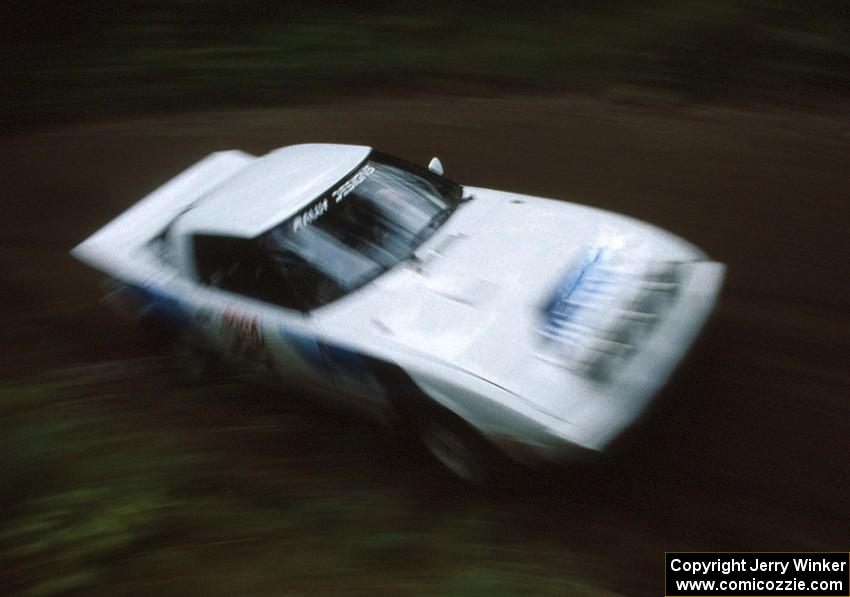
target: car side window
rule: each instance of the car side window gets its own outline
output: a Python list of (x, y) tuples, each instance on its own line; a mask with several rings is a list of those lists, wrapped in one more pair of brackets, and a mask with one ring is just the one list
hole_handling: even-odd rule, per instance
[(195, 258), (195, 263), (200, 281), (204, 284), (266, 302), (297, 310), (305, 310), (305, 300), (299, 291), (298, 282), (297, 264), (293, 262), (281, 263), (279, 259), (272, 260), (261, 251), (257, 240), (208, 235), (195, 235), (193, 239), (193, 251)]

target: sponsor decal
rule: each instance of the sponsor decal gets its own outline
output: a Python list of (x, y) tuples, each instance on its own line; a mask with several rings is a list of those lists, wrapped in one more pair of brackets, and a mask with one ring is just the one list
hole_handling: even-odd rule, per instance
[[(296, 232), (310, 225), (324, 215), (328, 211), (330, 204), (329, 198), (324, 198), (314, 204), (309, 208), (294, 218), (292, 224), (292, 231)], [(367, 165), (362, 168), (353, 176), (331, 194), (334, 203), (339, 203), (359, 186), (364, 181), (375, 172), (375, 168), (371, 165)]]
[(256, 354), (264, 348), (265, 344), (260, 325), (256, 317), (244, 315), (229, 309), (224, 311), (221, 321), (221, 331), (223, 336), (228, 339), (230, 352), (236, 355), (245, 355)]
[[(576, 318), (580, 310), (580, 306), (571, 299), (592, 271), (601, 264), (605, 253), (597, 247), (584, 253), (577, 264), (573, 266), (562, 280), (553, 296), (543, 308), (544, 320), (544, 335), (551, 337), (556, 337), (560, 336), (565, 326)], [(598, 282), (585, 290), (591, 296), (599, 291)]]
[(366, 165), (350, 179), (336, 190), (332, 193), (335, 203), (339, 203), (376, 170), (372, 165)]
[(301, 214), (294, 218), (292, 228), (294, 233), (295, 232), (311, 224), (329, 210), (328, 209), (329, 201), (326, 197)]

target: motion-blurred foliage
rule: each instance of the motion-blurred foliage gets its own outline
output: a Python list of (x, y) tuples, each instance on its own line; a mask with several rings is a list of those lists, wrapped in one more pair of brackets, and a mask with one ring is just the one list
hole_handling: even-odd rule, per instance
[(386, 87), (454, 92), (527, 86), (629, 94), (660, 91), (690, 100), (732, 95), (797, 100), (809, 93), (846, 94), (850, 89), (850, 12), (844, 0), (729, 0), (633, 3), (615, 0), (527, 3), (433, 0), (426, 3), (367, 0), (360, 2), (228, 2), (221, 0), (131, 0), (62, 2), (13, 0), (2, 4), (5, 54), (1, 64), (4, 92), (0, 105), (7, 126), (58, 118), (140, 110), (281, 103), (326, 94)]
[[(234, 384), (187, 386), (160, 369), (125, 369), (119, 362), (91, 374), (81, 370), (54, 379), (0, 387), (0, 466), (5, 473), (0, 495), (0, 584), (8, 593), (43, 597), (64, 594), (215, 595), (339, 594), (352, 589), (357, 594), (429, 595), (516, 595), (520, 589), (537, 595), (616, 596), (586, 580), (572, 553), (537, 540), (521, 541), (499, 525), (498, 505), (467, 510), (462, 501), (452, 509), (443, 504), (431, 511), (408, 499), (386, 479), (375, 480), (376, 467), (364, 445), (362, 424), (327, 414), (306, 438), (303, 432), (304, 413), (277, 394), (257, 395), (258, 389)], [(319, 459), (323, 474), (304, 474), (304, 467)]]

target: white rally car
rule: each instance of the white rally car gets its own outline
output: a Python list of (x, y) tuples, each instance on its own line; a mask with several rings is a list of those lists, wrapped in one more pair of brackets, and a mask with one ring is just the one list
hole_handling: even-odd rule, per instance
[(197, 351), (261, 368), (286, 383), (299, 382), (318, 394), (407, 423), (446, 466), (467, 479), (485, 474), (494, 454), (506, 454), (519, 461), (573, 457), (602, 450), (639, 418), (697, 336), (716, 301), (725, 270), (696, 247), (670, 233), (629, 217), (578, 204), (460, 185), (445, 178), (437, 158), (425, 169), (361, 146), (310, 144), (284, 147), (259, 158), (236, 150), (213, 153), (152, 193), (72, 250), (74, 256), (107, 275), (114, 284), (113, 301), (146, 322), (154, 322)]

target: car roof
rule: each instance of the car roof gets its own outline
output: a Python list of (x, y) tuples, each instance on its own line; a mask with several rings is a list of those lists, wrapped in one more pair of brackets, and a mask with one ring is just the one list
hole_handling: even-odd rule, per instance
[(179, 235), (194, 234), (217, 235), (254, 238), (294, 214), (337, 183), (354, 169), (369, 155), (371, 147), (333, 144), (302, 144), (280, 148), (258, 158), (216, 187), (174, 221), (172, 231)]

